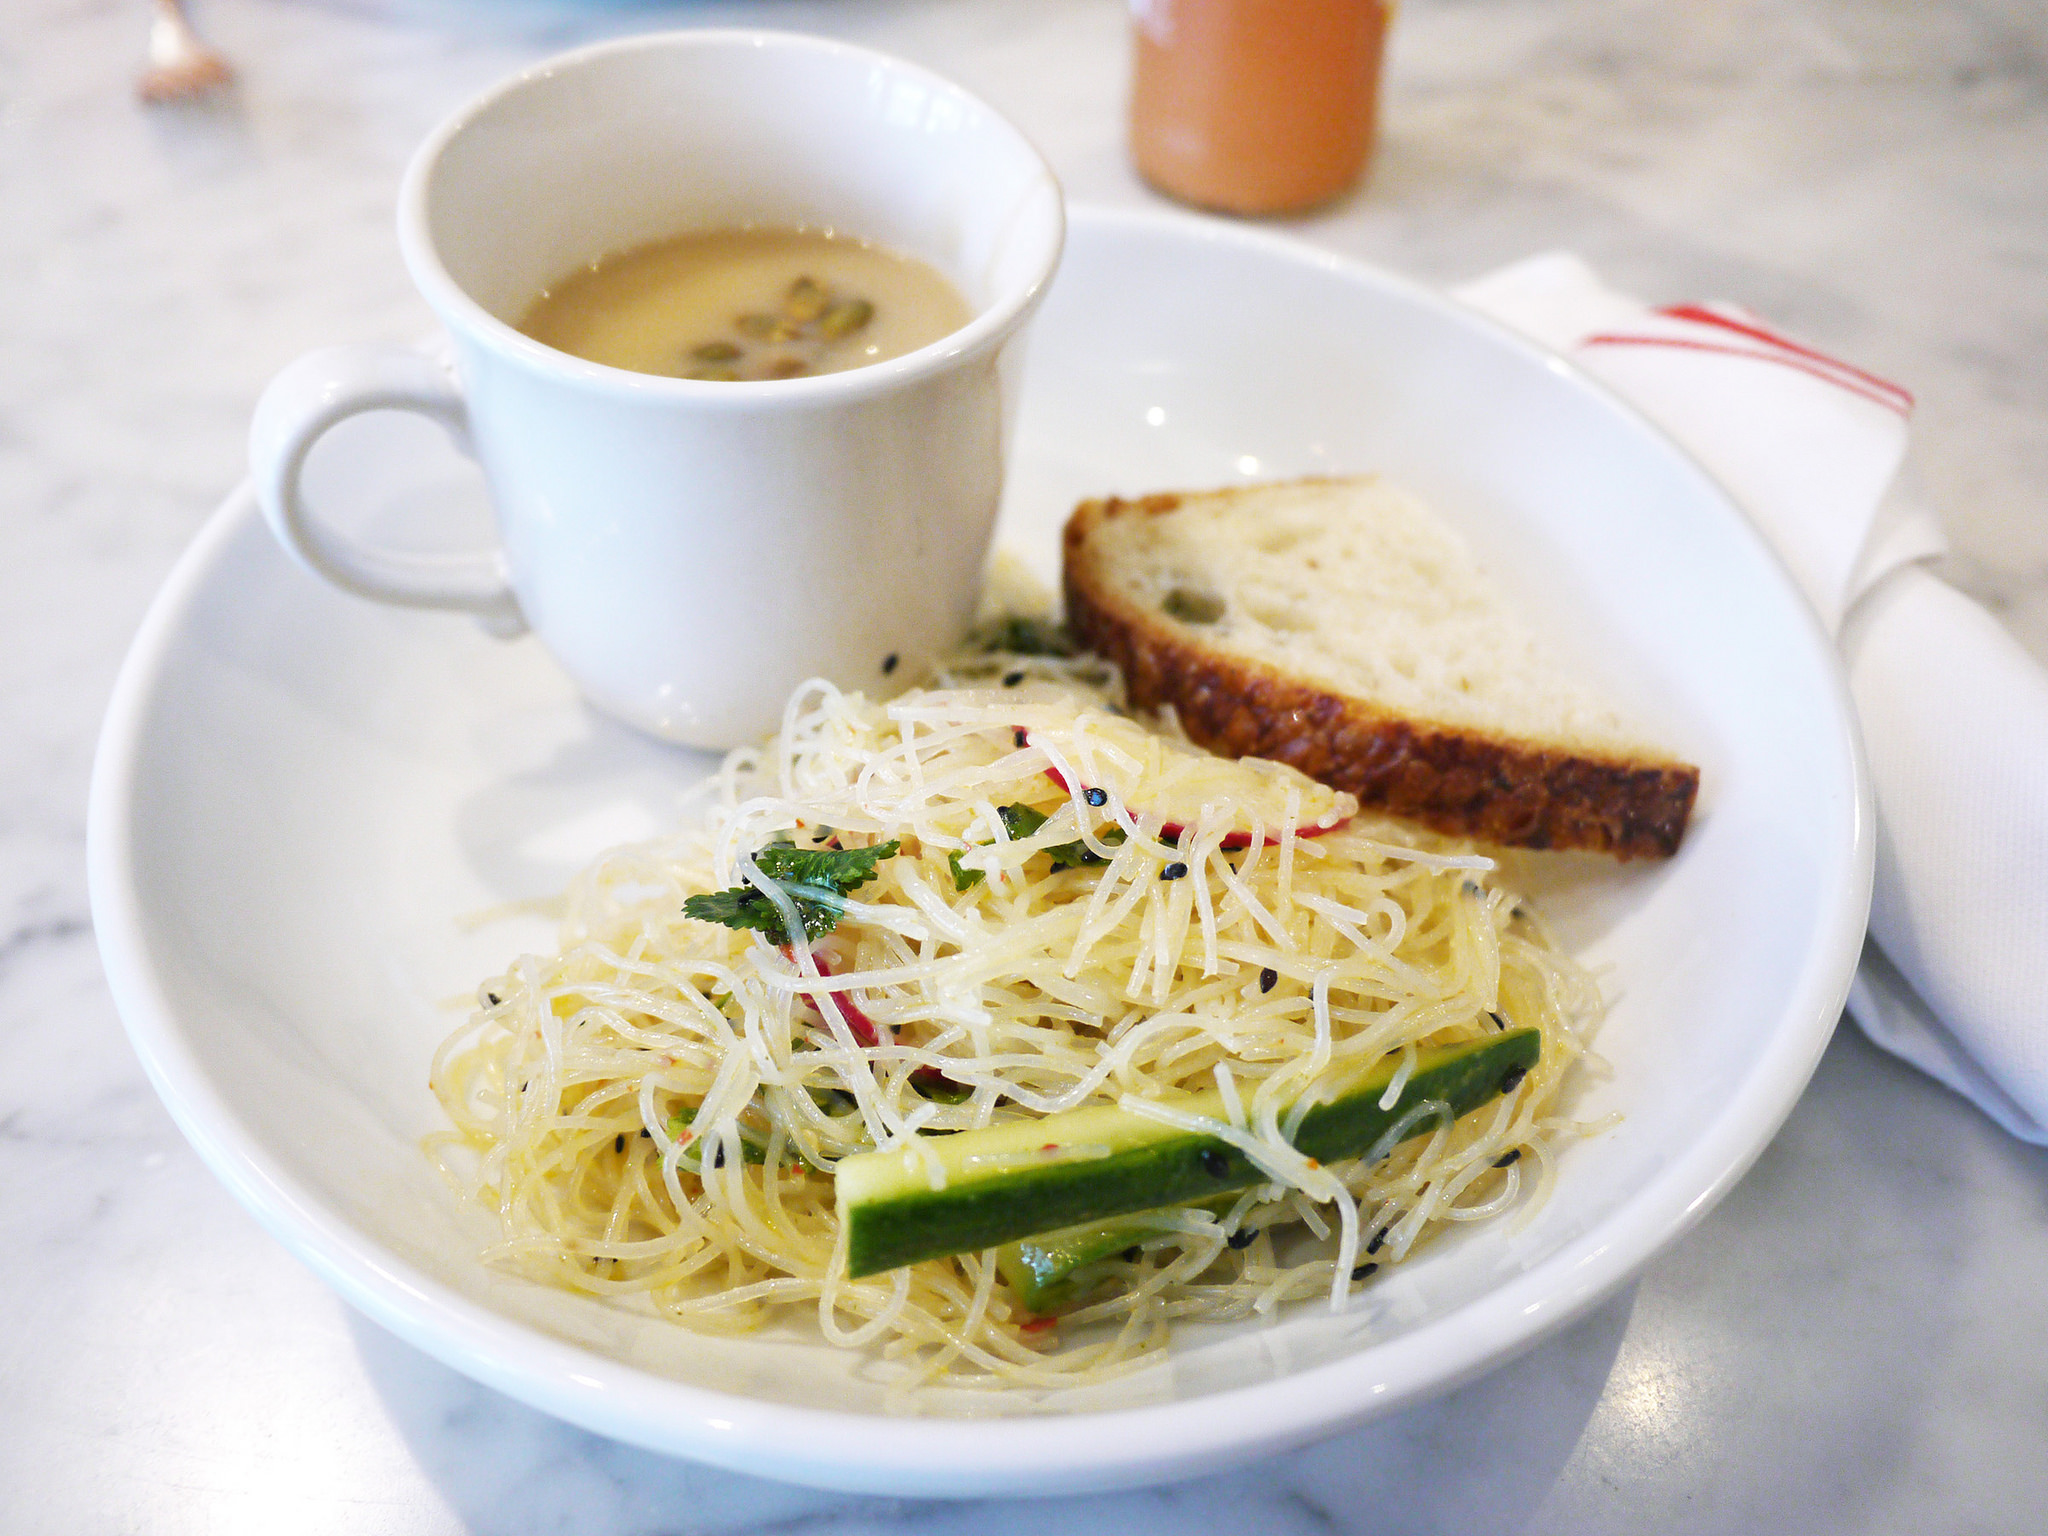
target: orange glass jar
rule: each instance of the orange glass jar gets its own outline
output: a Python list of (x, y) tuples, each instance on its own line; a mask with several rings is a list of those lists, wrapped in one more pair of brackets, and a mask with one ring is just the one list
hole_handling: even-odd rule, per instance
[(1389, 0), (1133, 0), (1135, 54), (1130, 114), (1132, 155), (1142, 176), (1159, 190), (1196, 206), (1240, 214), (1276, 214), (1310, 208), (1343, 192), (1359, 179), (1374, 139), (1383, 44), (1391, 7)]

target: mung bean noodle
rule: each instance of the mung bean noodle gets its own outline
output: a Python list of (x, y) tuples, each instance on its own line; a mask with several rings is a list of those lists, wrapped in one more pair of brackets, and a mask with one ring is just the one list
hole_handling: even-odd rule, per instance
[[(958, 664), (931, 686), (880, 705), (816, 681), (793, 697), (773, 743), (733, 753), (706, 788), (701, 820), (679, 835), (607, 852), (572, 885), (557, 955), (523, 957), (479, 989), (479, 1007), (435, 1056), (431, 1081), (454, 1126), (429, 1147), (464, 1190), (496, 1211), (503, 1235), (487, 1257), (542, 1281), (651, 1308), (693, 1329), (728, 1334), (808, 1313), (831, 1342), (866, 1351), (894, 1383), (1074, 1385), (1158, 1351), (1176, 1320), (1268, 1318), (1286, 1303), (1325, 1294), (1333, 1305), (1441, 1229), (1526, 1208), (1549, 1187), (1558, 1141), (1574, 1132), (1559, 1091), (1601, 1007), (1596, 987), (1475, 847), (1356, 813), (1355, 802), (1276, 764), (1216, 759), (1118, 709), (1114, 679), (1089, 660), (999, 656)], [(1177, 1125), (1171, 1095), (1220, 1088), (1229, 1117), (1185, 1125), (1239, 1145), (1269, 1179), (1228, 1205), (1163, 1213), (1081, 1308), (1053, 1321), (1024, 1311), (984, 1252), (849, 1281), (834, 1217), (833, 1162), (853, 1152), (934, 1144), (933, 1134), (1108, 1102)], [(1399, 1087), (1419, 1048), (1473, 1039), (1511, 1023), (1542, 1031), (1541, 1062), (1511, 1094), (1352, 1163), (1318, 1167), (1287, 1144), (1288, 1110), (1329, 1069), (1389, 1058)], [(685, 917), (686, 897), (747, 884), (788, 903), (749, 857), (773, 841), (848, 849), (896, 841), (830, 932), (806, 947), (771, 936)], [(1046, 817), (1025, 831), (1011, 806)]]

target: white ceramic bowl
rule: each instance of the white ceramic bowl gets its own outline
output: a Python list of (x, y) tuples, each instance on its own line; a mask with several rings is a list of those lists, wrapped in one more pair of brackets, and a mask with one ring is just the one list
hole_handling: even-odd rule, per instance
[[(1799, 1094), (1835, 1022), (1862, 935), (1869, 887), (1869, 818), (1845, 696), (1825, 640), (1760, 542), (1710, 480), (1657, 433), (1567, 366), (1414, 285), (1254, 232), (1190, 219), (1077, 214), (1068, 255), (1036, 328), (1003, 536), (1050, 570), (1056, 526), (1076, 497), (1332, 469), (1383, 469), (1455, 518), (1559, 643), (1705, 768), (1701, 813), (1678, 858), (1659, 867), (1557, 863), (1546, 896), (1573, 947), (1607, 972), (1614, 1007), (1598, 1042), (1614, 1073), (1581, 1094), (1584, 1114), (1621, 1113), (1619, 1127), (1570, 1147), (1554, 1194), (1526, 1225), (1464, 1231), (1379, 1280), (1341, 1317), (1307, 1304), (1274, 1327), (1188, 1329), (1165, 1358), (1113, 1385), (1057, 1402), (927, 1394), (915, 1424), (889, 1418), (862, 1361), (793, 1332), (727, 1342), (488, 1271), (476, 1258), (492, 1227), (441, 1184), (417, 1145), (437, 1121), (426, 1060), (481, 978), (550, 935), (530, 919), (466, 930), (457, 919), (497, 903), (552, 893), (599, 846), (656, 830), (708, 760), (640, 738), (586, 710), (533, 642), (493, 643), (462, 619), (384, 609), (334, 592), (288, 563), (238, 494), (186, 555), (146, 622), (118, 684), (97, 763), (89, 830), (94, 913), (111, 983), (138, 1053), (181, 1126), (215, 1171), (281, 1240), (363, 1311), (419, 1347), (504, 1391), (606, 1435), (758, 1474), (851, 1489), (933, 1494), (1044, 1493), (1124, 1485), (1217, 1468), (1413, 1402), (1484, 1370), (1590, 1308), (1713, 1204), (1757, 1154)], [(479, 495), (431, 443), (368, 419), (314, 470), (357, 502), (439, 475), (444, 501)]]

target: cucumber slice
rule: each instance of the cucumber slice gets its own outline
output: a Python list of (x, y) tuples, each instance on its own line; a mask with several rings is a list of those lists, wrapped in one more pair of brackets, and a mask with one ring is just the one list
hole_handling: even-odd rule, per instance
[[(1180, 1130), (1113, 1106), (1099, 1106), (940, 1137), (922, 1137), (908, 1148), (849, 1156), (837, 1164), (837, 1210), (848, 1239), (848, 1275), (857, 1278), (922, 1260), (981, 1250), (1041, 1234), (1168, 1206), (1193, 1203), (1263, 1182), (1265, 1177), (1240, 1150), (1221, 1139)], [(1454, 1118), (1516, 1087), (1541, 1054), (1536, 1030), (1517, 1029), (1458, 1045), (1423, 1052), (1394, 1104), (1380, 1107), (1397, 1065), (1395, 1058), (1319, 1085), (1292, 1141), (1298, 1151), (1331, 1164), (1364, 1155), (1408, 1110), (1431, 1099), (1446, 1103)], [(1225, 1114), (1220, 1093), (1213, 1090), (1171, 1100), (1174, 1109), (1221, 1119)], [(1425, 1116), (1413, 1134), (1432, 1128), (1435, 1119)]]
[[(1191, 1207), (1171, 1207), (1048, 1232), (1003, 1245), (997, 1252), (998, 1271), (1026, 1312), (1045, 1317), (1071, 1309), (1101, 1287), (1111, 1273), (1106, 1264), (1149, 1239), (1176, 1228), (1174, 1218)], [(1228, 1197), (1200, 1204), (1219, 1216), (1226, 1215), (1234, 1201)]]

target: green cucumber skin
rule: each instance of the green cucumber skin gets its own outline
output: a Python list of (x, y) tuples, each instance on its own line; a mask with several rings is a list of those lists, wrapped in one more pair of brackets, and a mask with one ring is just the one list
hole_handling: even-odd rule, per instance
[[(1326, 1163), (1362, 1156), (1409, 1108), (1429, 1098), (1449, 1102), (1455, 1119), (1499, 1096), (1502, 1082), (1512, 1071), (1517, 1082), (1538, 1063), (1542, 1038), (1534, 1028), (1505, 1032), (1472, 1043), (1469, 1053), (1456, 1055), (1413, 1073), (1393, 1108), (1382, 1110), (1378, 1103), (1391, 1076), (1381, 1081), (1376, 1092), (1369, 1083), (1358, 1091), (1307, 1111), (1291, 1141), (1302, 1154)], [(1435, 1128), (1435, 1118), (1424, 1118), (1410, 1134), (1422, 1134)]]
[[(1160, 1127), (1157, 1137), (1098, 1159), (1005, 1170), (1000, 1176), (953, 1182), (938, 1191), (923, 1187), (844, 1207), (849, 1278), (859, 1278), (919, 1261), (997, 1247), (1039, 1234), (1167, 1206), (1188, 1204), (1262, 1183), (1266, 1177), (1240, 1150), (1217, 1138)], [(1540, 1055), (1540, 1034), (1520, 1028), (1459, 1047), (1412, 1074), (1395, 1104), (1379, 1108), (1393, 1070), (1390, 1066), (1344, 1096), (1307, 1111), (1293, 1140), (1296, 1148), (1323, 1163), (1362, 1156), (1410, 1107), (1427, 1099), (1445, 1100), (1458, 1117), (1501, 1093), (1503, 1081), (1532, 1069)], [(1042, 1122), (1048, 1141), (1058, 1141), (1057, 1115)], [(975, 1131), (948, 1139), (954, 1152)], [(1425, 1120), (1414, 1134), (1434, 1127)]]
[[(1088, 1272), (1131, 1247), (1169, 1228), (1148, 1218), (1150, 1211), (1095, 1224), (1044, 1232), (1003, 1246), (998, 1253), (999, 1271), (1022, 1307), (1035, 1315), (1050, 1316), (1072, 1308), (1101, 1286), (1108, 1271)], [(1377, 1089), (1366, 1088), (1305, 1117), (1294, 1144), (1322, 1161), (1341, 1160), (1310, 1149), (1311, 1136), (1327, 1144), (1357, 1144), (1351, 1139), (1366, 1127), (1347, 1128), (1345, 1110), (1362, 1096), (1377, 1116), (1377, 1098), (1389, 1080), (1382, 1075)], [(1479, 1085), (1485, 1085), (1494, 1066), (1489, 1059), (1476, 1056), (1437, 1065), (1431, 1077), (1433, 1082), (1462, 1067), (1483, 1062)], [(1469, 1097), (1469, 1085), (1459, 1080), (1443, 1096), (1456, 1106)], [(1220, 1216), (1228, 1211), (1230, 1202), (1213, 1200), (1205, 1203)], [(1420, 1123), (1412, 1134), (1425, 1134), (1437, 1124), (1433, 1117)], [(1487, 1094), (1469, 1103), (1473, 1109), (1486, 1101)], [(1364, 1143), (1368, 1149), (1379, 1131)], [(1434, 1096), (1425, 1089), (1421, 1097)]]
[[(1067, 1310), (1095, 1289), (1106, 1273), (1091, 1280), (1088, 1270), (1173, 1227), (1170, 1219), (1189, 1208), (1176, 1207), (1136, 1214), (1102, 1223), (1038, 1234), (998, 1249), (998, 1271), (1025, 1310), (1041, 1317)], [(1234, 1201), (1229, 1196), (1202, 1203), (1219, 1217), (1227, 1214)]]

